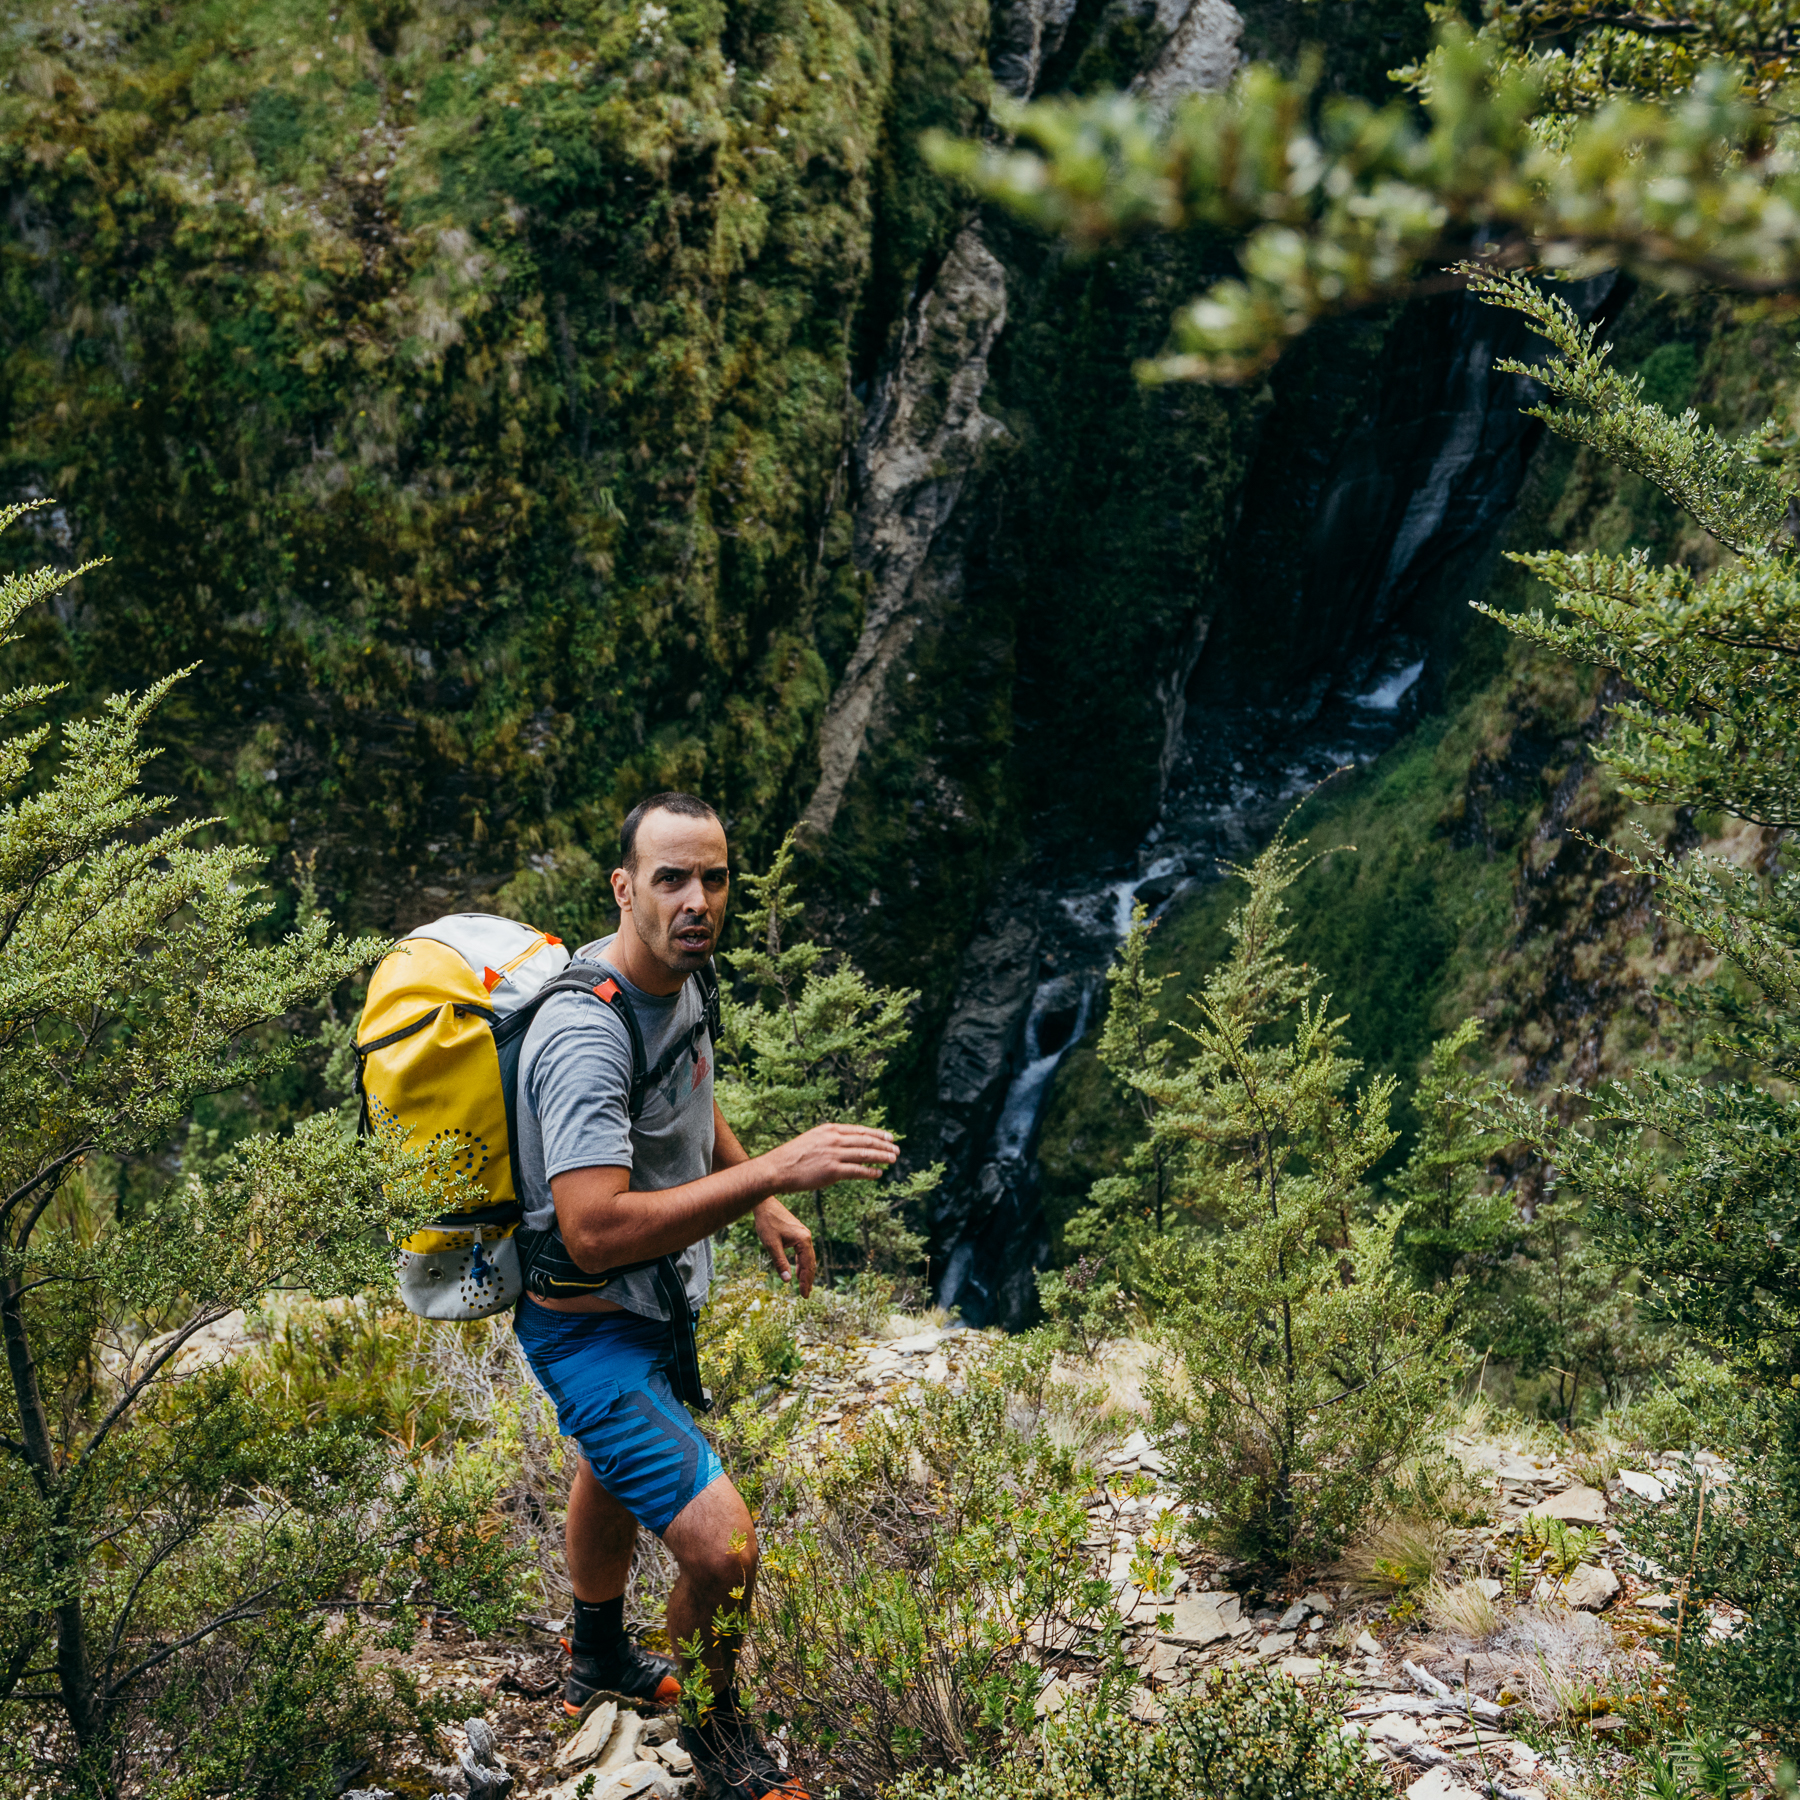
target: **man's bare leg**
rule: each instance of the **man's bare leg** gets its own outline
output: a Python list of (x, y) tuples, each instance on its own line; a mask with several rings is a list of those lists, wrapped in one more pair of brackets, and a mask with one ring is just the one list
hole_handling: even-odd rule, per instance
[(668, 1601), (668, 1633), (684, 1664), (688, 1661), (683, 1647), (699, 1638), (703, 1663), (715, 1697), (722, 1697), (733, 1684), (742, 1629), (753, 1593), (758, 1554), (754, 1524), (740, 1495), (728, 1479), (720, 1476), (691, 1501), (662, 1534), (680, 1573)]
[(675, 1663), (637, 1646), (624, 1627), (624, 1597), (638, 1532), (637, 1520), (599, 1483), (585, 1457), (578, 1465), (565, 1523), (565, 1552), (575, 1598), (567, 1646), (572, 1659), (564, 1696), (565, 1710), (575, 1715), (601, 1690), (656, 1704), (670, 1704), (679, 1694)]
[(572, 1488), (565, 1523), (565, 1555), (575, 1598), (590, 1603), (612, 1600), (624, 1594), (637, 1538), (637, 1521), (597, 1480), (587, 1459), (582, 1456)]

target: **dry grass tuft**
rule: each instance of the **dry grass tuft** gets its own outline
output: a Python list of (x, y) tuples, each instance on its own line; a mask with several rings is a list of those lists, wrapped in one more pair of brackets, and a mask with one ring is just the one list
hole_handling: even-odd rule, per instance
[(1398, 1513), (1379, 1521), (1347, 1550), (1333, 1574), (1374, 1592), (1392, 1594), (1407, 1589), (1427, 1587), (1440, 1576), (1450, 1557), (1449, 1531), (1442, 1521)]
[(1630, 1668), (1615, 1661), (1612, 1633), (1604, 1623), (1590, 1615), (1552, 1606), (1523, 1606), (1507, 1614), (1492, 1647), (1497, 1652), (1517, 1656), (1522, 1673), (1523, 1697), (1540, 1718), (1551, 1720), (1589, 1717), (1595, 1710), (1596, 1697), (1616, 1693), (1619, 1681), (1630, 1683)]
[[(1091, 1362), (1059, 1352), (1052, 1365), (1055, 1379), (1085, 1389), (1099, 1387), (1098, 1406), (1107, 1419), (1127, 1433), (1149, 1418), (1151, 1408), (1147, 1390), (1150, 1371), (1161, 1359), (1161, 1353), (1153, 1343), (1138, 1337), (1123, 1337), (1109, 1341)], [(1183, 1377), (1178, 1367), (1164, 1369), (1165, 1376), (1179, 1388)]]
[(1474, 1580), (1449, 1585), (1440, 1580), (1432, 1580), (1421, 1597), (1425, 1617), (1434, 1629), (1467, 1641), (1472, 1646), (1482, 1648), (1498, 1636), (1504, 1623), (1499, 1604), (1488, 1596)]

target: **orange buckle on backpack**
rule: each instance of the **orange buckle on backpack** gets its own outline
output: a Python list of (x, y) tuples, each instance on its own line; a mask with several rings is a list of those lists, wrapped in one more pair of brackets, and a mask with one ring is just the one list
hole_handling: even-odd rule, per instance
[(593, 991), (596, 996), (609, 1003), (620, 996), (620, 990), (616, 981), (609, 977), (606, 981), (594, 987)]

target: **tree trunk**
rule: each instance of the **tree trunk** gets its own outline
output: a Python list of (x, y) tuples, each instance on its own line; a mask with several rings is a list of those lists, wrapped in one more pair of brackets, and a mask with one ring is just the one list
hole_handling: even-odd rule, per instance
[[(67, 1528), (67, 1496), (60, 1492), (54, 1446), (40, 1392), (25, 1325), (19, 1279), (15, 1277), (0, 1285), (0, 1325), (3, 1329), (21, 1439), (26, 1459), (41, 1496), (54, 1504), (56, 1526)], [(57, 1666), (64, 1707), (79, 1745), (86, 1752), (98, 1742), (105, 1721), (89, 1658), (84, 1625), (84, 1605), (79, 1584), (80, 1562), (66, 1529), (56, 1530), (51, 1544), (50, 1569), (53, 1583), (61, 1585), (59, 1578), (74, 1577), (76, 1590), (54, 1609), (58, 1638)]]

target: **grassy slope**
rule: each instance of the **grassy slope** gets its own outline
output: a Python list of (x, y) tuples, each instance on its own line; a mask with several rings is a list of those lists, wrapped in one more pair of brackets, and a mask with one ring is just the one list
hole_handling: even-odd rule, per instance
[[(1584, 1087), (1656, 1053), (1661, 1020), (1654, 989), (1660, 978), (1696, 967), (1695, 946), (1670, 934), (1654, 913), (1646, 885), (1573, 833), (1618, 841), (1636, 823), (1664, 843), (1685, 846), (1702, 840), (1692, 819), (1626, 807), (1591, 755), (1607, 696), (1601, 676), (1524, 651), (1494, 623), (1471, 622), (1440, 710), (1372, 766), (1331, 784), (1306, 804), (1294, 827), (1323, 856), (1292, 893), (1297, 954), (1325, 968), (1335, 1008), (1349, 1015), (1351, 1040), (1369, 1072), (1398, 1074), (1406, 1091), (1432, 1038), (1471, 1012), (1484, 1017), (1486, 1061), (1527, 1089), (1548, 1095), (1565, 1080)], [(1638, 294), (1614, 335), (1621, 366), (1643, 372), (1650, 397), (1675, 409), (1691, 402), (1722, 428), (1762, 417), (1791, 334), (1733, 316), (1725, 306)], [(1551, 439), (1541, 450), (1508, 537), (1511, 545), (1622, 548), (1631, 543), (1703, 566), (1714, 551), (1653, 489)], [(1090, 1037), (1064, 1060), (1046, 1117), (1041, 1152), (1046, 1208), (1059, 1224), (1122, 1152), (1124, 1117)], [(1222, 881), (1176, 906), (1157, 931), (1154, 955), (1176, 1017), (1220, 950), (1238, 884)], [(1485, 598), (1508, 611), (1543, 603), (1542, 589), (1503, 562)], [(1733, 855), (1756, 851), (1738, 835), (1726, 846)]]

